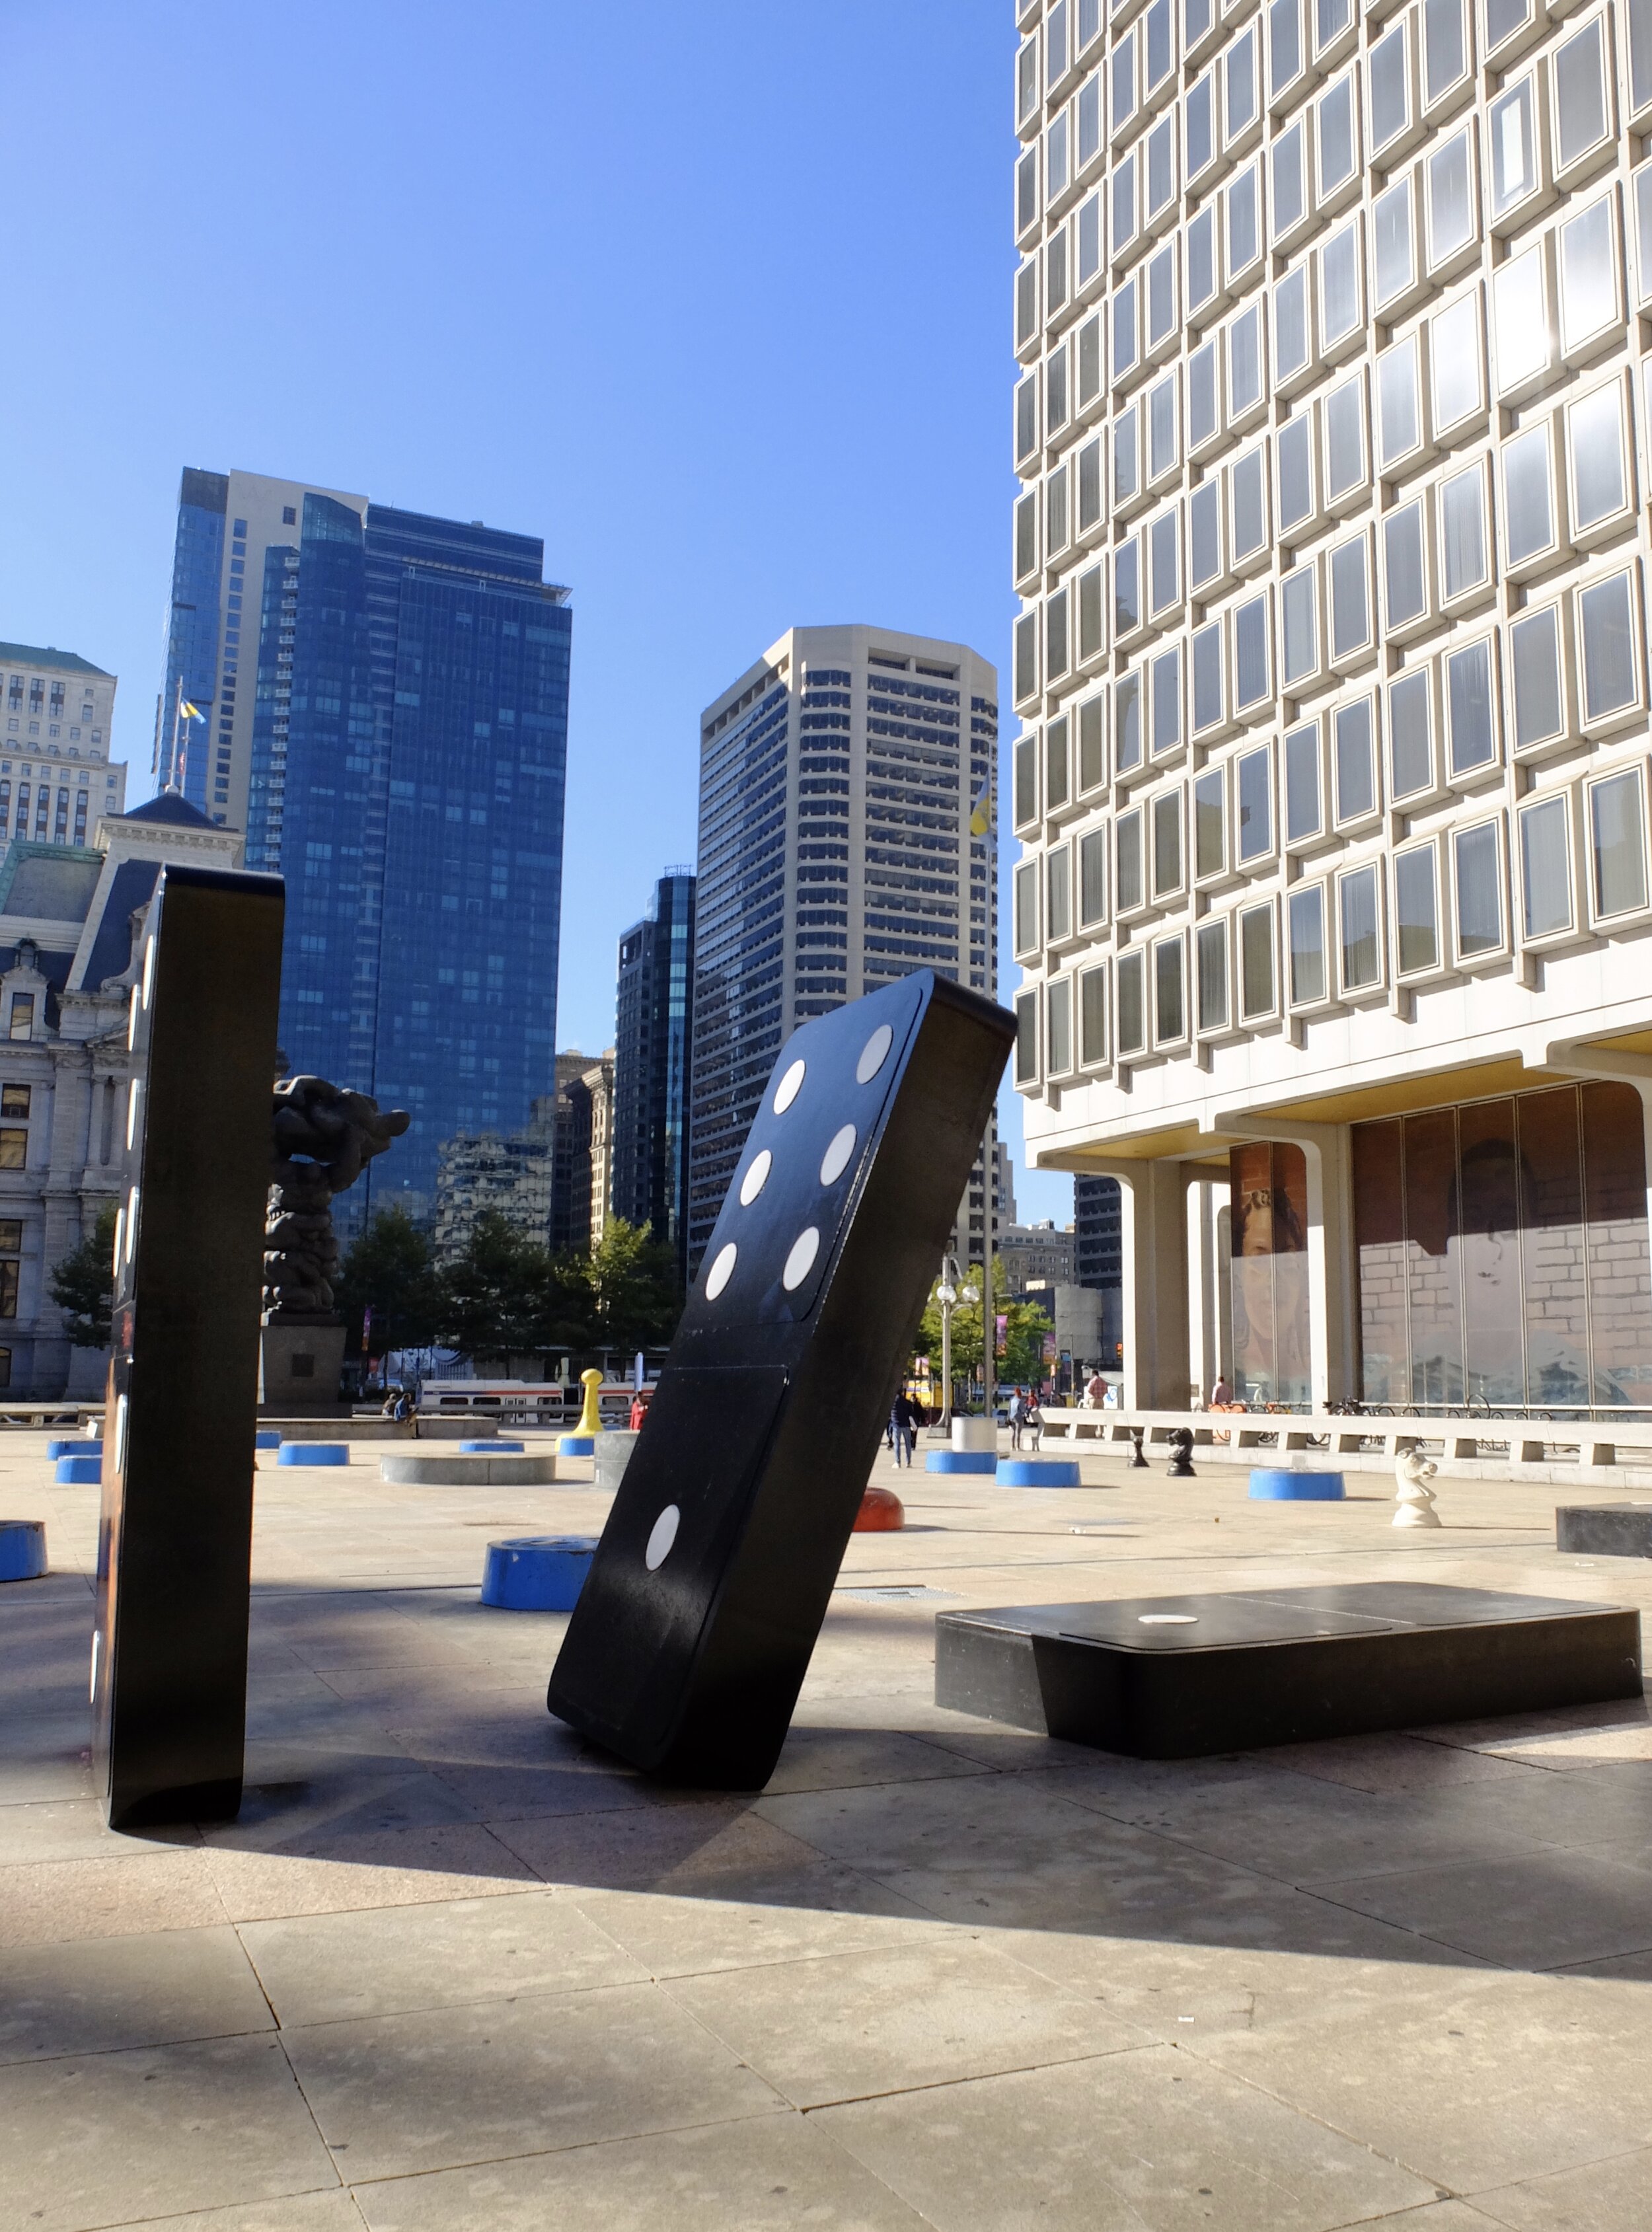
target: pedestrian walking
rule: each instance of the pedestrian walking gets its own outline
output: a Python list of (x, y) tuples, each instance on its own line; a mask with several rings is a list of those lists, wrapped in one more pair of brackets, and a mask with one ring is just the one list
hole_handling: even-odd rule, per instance
[(896, 1396), (891, 1414), (890, 1424), (891, 1436), (897, 1468), (904, 1463), (911, 1469), (915, 1460), (915, 1428), (919, 1414), (912, 1400), (903, 1388)]
[(1020, 1389), (1017, 1387), (1012, 1393), (1009, 1407), (1008, 1418), (1011, 1431), (1012, 1451), (1019, 1451), (1022, 1446), (1021, 1437), (1025, 1419), (1027, 1406)]

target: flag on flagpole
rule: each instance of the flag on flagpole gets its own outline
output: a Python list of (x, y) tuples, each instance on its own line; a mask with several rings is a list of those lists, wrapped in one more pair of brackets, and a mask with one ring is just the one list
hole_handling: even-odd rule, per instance
[(970, 834), (975, 838), (985, 838), (991, 833), (992, 823), (991, 786), (990, 780), (983, 784), (973, 803), (970, 821)]
[(190, 702), (180, 700), (179, 710), (181, 716), (185, 718), (193, 720), (205, 719), (204, 716), (198, 708)]

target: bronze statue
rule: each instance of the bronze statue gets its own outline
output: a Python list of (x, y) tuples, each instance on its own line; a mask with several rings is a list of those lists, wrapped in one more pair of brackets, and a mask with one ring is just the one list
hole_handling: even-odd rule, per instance
[(331, 1197), (353, 1185), (367, 1162), (410, 1126), (406, 1111), (380, 1111), (375, 1100), (312, 1076), (298, 1075), (278, 1081), (274, 1089), (271, 1171), (263, 1263), (263, 1313), (265, 1322), (329, 1316), (333, 1309), (333, 1281), (339, 1252), (330, 1210)]

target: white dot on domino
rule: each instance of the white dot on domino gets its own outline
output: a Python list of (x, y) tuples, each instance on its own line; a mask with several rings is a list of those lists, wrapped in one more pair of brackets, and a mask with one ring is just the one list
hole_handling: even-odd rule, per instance
[(842, 1126), (834, 1137), (828, 1147), (820, 1169), (820, 1181), (823, 1185), (831, 1185), (842, 1176), (854, 1152), (857, 1136), (855, 1126), (849, 1124)]
[(749, 1206), (758, 1197), (766, 1183), (772, 1164), (771, 1151), (764, 1149), (759, 1152), (747, 1170), (740, 1184), (739, 1197), (742, 1205)]
[(806, 1067), (805, 1063), (800, 1057), (791, 1064), (784, 1075), (775, 1093), (773, 1106), (776, 1113), (784, 1113), (796, 1100), (803, 1082)]
[(788, 1291), (795, 1290), (808, 1275), (816, 1258), (820, 1243), (819, 1228), (811, 1226), (804, 1230), (793, 1243), (783, 1272), (783, 1284)]
[(893, 1040), (893, 1031), (889, 1025), (882, 1024), (872, 1034), (862, 1050), (857, 1064), (855, 1074), (857, 1082), (862, 1085), (869, 1082), (880, 1071), (888, 1054)]
[(719, 1253), (713, 1261), (706, 1275), (704, 1291), (706, 1300), (715, 1300), (726, 1287), (735, 1268), (738, 1253), (736, 1243), (728, 1243)]
[(657, 1570), (669, 1554), (674, 1543), (680, 1522), (680, 1507), (670, 1505), (663, 1509), (654, 1522), (645, 1549), (645, 1565), (650, 1572)]

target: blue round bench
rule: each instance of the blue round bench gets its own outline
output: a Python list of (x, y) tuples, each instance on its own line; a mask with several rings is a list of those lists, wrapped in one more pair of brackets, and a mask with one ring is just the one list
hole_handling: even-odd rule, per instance
[(926, 1457), (925, 1468), (927, 1472), (940, 1474), (993, 1474), (998, 1461), (995, 1454), (986, 1451), (965, 1451), (947, 1450), (929, 1452)]
[(566, 1457), (594, 1457), (595, 1452), (595, 1437), (565, 1434), (558, 1437), (557, 1454)]
[(1051, 1489), (1082, 1485), (1079, 1464), (1076, 1460), (1006, 1457), (997, 1462), (996, 1478), (998, 1485)]
[(525, 1444), (519, 1440), (496, 1438), (491, 1439), (462, 1440), (459, 1445), (461, 1454), (490, 1454), (525, 1453)]
[(1248, 1494), (1251, 1500), (1279, 1501), (1340, 1501), (1345, 1498), (1344, 1477), (1341, 1473), (1259, 1468), (1251, 1470)]
[(99, 1484), (101, 1479), (101, 1463), (100, 1456), (65, 1456), (57, 1460), (55, 1475), (55, 1483), (64, 1485)]
[(37, 1521), (0, 1522), (0, 1583), (42, 1577), (48, 1571), (44, 1522)]
[(279, 1446), (277, 1463), (280, 1467), (346, 1466), (349, 1461), (349, 1450), (348, 1444), (317, 1442), (283, 1442)]
[(101, 1457), (102, 1441), (94, 1438), (60, 1438), (49, 1439), (47, 1447), (47, 1457), (53, 1463), (66, 1457)]
[(597, 1547), (597, 1537), (516, 1537), (492, 1542), (487, 1547), (481, 1594), (482, 1604), (498, 1608), (526, 1611), (572, 1611), (578, 1599)]
[(276, 1450), (281, 1446), (282, 1437), (277, 1431), (257, 1431), (255, 1434), (255, 1450)]

